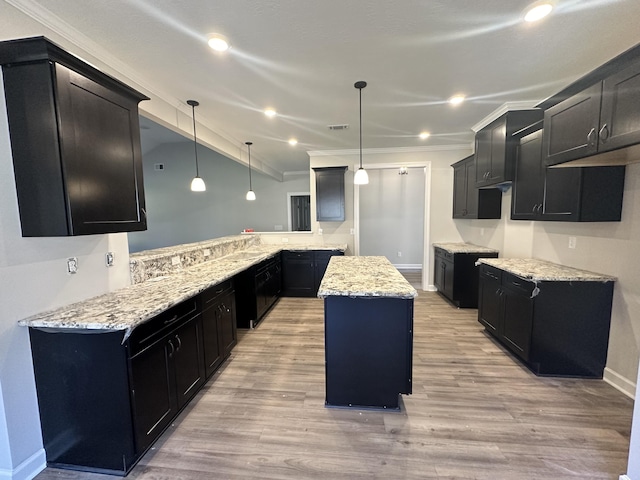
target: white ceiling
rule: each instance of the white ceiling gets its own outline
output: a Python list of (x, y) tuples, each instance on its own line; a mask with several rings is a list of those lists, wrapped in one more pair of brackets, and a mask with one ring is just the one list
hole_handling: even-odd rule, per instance
[[(61, 37), (53, 39), (69, 49), (74, 43), (99, 58), (106, 51), (111, 57), (102, 59), (117, 71), (134, 72), (137, 84), (153, 98), (160, 97), (190, 114), (186, 99), (198, 99), (197, 120), (242, 150), (246, 141), (253, 141), (252, 155), (279, 172), (308, 170), (308, 151), (358, 148), (358, 92), (352, 84), (360, 79), (369, 82), (363, 93), (363, 148), (418, 148), (472, 143), (473, 127), (506, 103), (533, 105), (640, 41), (640, 0), (558, 0), (554, 14), (535, 25), (519, 21), (529, 0), (261, 0), (94, 0), (86, 2), (55, 0), (2, 0), (18, 11), (36, 19), (47, 28), (39, 32), (31, 25), (18, 29), (7, 23), (0, 32), (2, 39), (44, 34), (51, 29)], [(226, 34), (233, 47), (225, 54), (218, 54), (207, 47), (207, 33)], [(454, 93), (464, 93), (469, 100), (455, 109), (445, 102)], [(270, 120), (261, 112), (267, 107), (274, 107), (280, 115)], [(350, 124), (347, 131), (328, 131), (328, 124)], [(153, 142), (163, 141), (162, 133), (146, 131)], [(426, 142), (416, 137), (422, 129), (433, 134)], [(295, 136), (300, 142), (293, 148), (286, 141)]]

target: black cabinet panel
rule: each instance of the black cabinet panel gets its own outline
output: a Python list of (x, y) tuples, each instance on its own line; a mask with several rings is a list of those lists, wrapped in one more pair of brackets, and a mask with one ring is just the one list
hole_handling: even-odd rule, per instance
[(235, 277), (236, 292), (235, 299), (235, 306), (237, 313), (237, 328), (254, 328), (278, 299), (281, 290), (282, 276), (281, 257), (278, 255), (264, 261), (257, 265), (246, 270)]
[(345, 194), (344, 173), (348, 167), (327, 167), (325, 168), (314, 168), (316, 181), (316, 221), (345, 221)]
[(137, 103), (146, 97), (76, 59), (43, 38), (20, 41), (0, 42), (0, 60), (3, 64), (3, 74), (18, 199), (23, 236), (60, 236), (145, 230), (146, 224)]
[(460, 308), (477, 308), (478, 302), (478, 269), (475, 264), (479, 258), (494, 258), (498, 256), (498, 252), (486, 253), (453, 253), (436, 246), (434, 249), (435, 254), (434, 259), (434, 282), (439, 292), (455, 305)]
[(619, 221), (621, 217), (625, 166), (551, 168), (545, 166), (542, 152), (543, 138), (542, 129), (521, 137), (517, 153), (515, 178), (513, 184), (511, 212), (511, 219), (520, 220), (568, 221), (572, 222), (599, 221)]
[(485, 326), (486, 330), (522, 360), (535, 373), (541, 375), (570, 376), (602, 378), (606, 362), (613, 292), (613, 282), (590, 281), (540, 281), (535, 283), (487, 265), (480, 265), (480, 299), (478, 313), (478, 321)]
[(540, 120), (543, 115), (542, 110), (514, 110), (506, 113), (476, 133), (475, 144), (476, 178), (475, 186), (478, 188), (489, 187), (506, 182), (512, 181), (514, 175), (517, 138), (512, 137), (514, 133)]
[(315, 297), (330, 260), (332, 256), (340, 255), (344, 255), (344, 252), (335, 250), (302, 250), (298, 251), (293, 250), (282, 252), (282, 295), (296, 297)]
[(454, 169), (453, 218), (476, 219), (499, 219), (501, 215), (502, 193), (496, 188), (488, 188), (478, 189), (475, 185), (476, 167), (475, 156), (470, 156), (452, 165)]
[(599, 151), (606, 151), (640, 143), (640, 63), (628, 67), (604, 80), (599, 133)]

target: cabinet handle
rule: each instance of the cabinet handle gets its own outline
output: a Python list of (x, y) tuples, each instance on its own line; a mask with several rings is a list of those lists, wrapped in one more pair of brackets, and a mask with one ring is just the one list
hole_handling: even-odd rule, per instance
[(512, 281), (512, 285), (519, 287), (522, 285), (518, 282)]
[(175, 339), (177, 340), (178, 344), (177, 349), (176, 347), (176, 352), (180, 350), (182, 344), (180, 339), (179, 336), (180, 335), (175, 335)]
[(602, 143), (606, 143), (609, 137), (609, 130), (607, 124), (605, 123), (601, 129), (599, 133), (599, 138)]
[(169, 358), (173, 358), (172, 357), (175, 352), (175, 347), (170, 339), (168, 342), (169, 347), (170, 345), (171, 351), (169, 353)]
[(587, 136), (587, 140), (589, 145), (594, 145), (595, 143), (596, 129), (592, 127)]
[(176, 314), (170, 319), (164, 321), (165, 326), (166, 325), (173, 322), (178, 319), (178, 315)]

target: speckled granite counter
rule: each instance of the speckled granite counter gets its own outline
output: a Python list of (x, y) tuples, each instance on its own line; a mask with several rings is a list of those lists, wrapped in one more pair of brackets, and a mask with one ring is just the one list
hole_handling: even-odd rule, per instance
[[(126, 330), (125, 339), (135, 327), (171, 307), (198, 294), (211, 286), (215, 285), (268, 258), (277, 254), (283, 250), (320, 249), (345, 250), (347, 245), (286, 245), (261, 245), (257, 242), (248, 248), (232, 252), (227, 255), (177, 270), (168, 275), (154, 277), (119, 290), (54, 310), (41, 313), (19, 321), (20, 326), (63, 329)], [(183, 246), (164, 248), (161, 256), (165, 258), (170, 257), (173, 251), (180, 252)]]
[(519, 277), (536, 282), (541, 281), (597, 281), (606, 282), (617, 281), (616, 277), (578, 269), (537, 259), (528, 258), (524, 259), (516, 258), (481, 258), (477, 262), (490, 265), (513, 274)]
[(432, 247), (440, 248), (450, 253), (499, 253), (499, 251), (495, 249), (490, 248), (467, 243), (434, 243)]
[(386, 257), (378, 256), (347, 256), (332, 258), (318, 290), (318, 297), (323, 298), (330, 296), (412, 298), (417, 297), (417, 292), (391, 263)]

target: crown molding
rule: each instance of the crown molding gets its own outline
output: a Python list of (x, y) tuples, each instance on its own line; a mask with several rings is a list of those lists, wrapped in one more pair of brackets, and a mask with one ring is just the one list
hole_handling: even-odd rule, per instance
[(535, 105), (540, 101), (522, 101), (518, 102), (506, 102), (470, 128), (475, 132), (477, 132), (486, 126), (490, 123), (509, 111), (516, 110), (525, 110), (535, 108)]
[[(363, 149), (361, 153), (368, 155), (384, 154), (407, 153), (430, 152), (449, 151), (473, 148), (471, 144), (456, 144), (454, 145), (437, 145), (427, 146), (405, 147), (373, 148)], [(307, 154), (311, 157), (330, 156), (353, 155), (359, 155), (359, 149), (343, 149), (341, 150), (327, 150), (307, 151)]]

